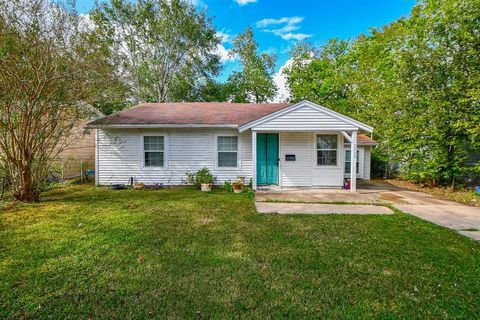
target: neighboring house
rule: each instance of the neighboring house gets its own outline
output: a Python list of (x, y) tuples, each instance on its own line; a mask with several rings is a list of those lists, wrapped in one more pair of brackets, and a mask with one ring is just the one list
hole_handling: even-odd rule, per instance
[[(234, 181), (239, 176), (245, 177), (247, 182), (251, 177), (254, 190), (260, 185), (277, 185), (281, 187), (342, 187), (346, 176), (352, 180), (352, 191), (355, 191), (356, 178), (369, 179), (371, 147), (378, 144), (361, 132), (371, 133), (373, 128), (365, 124), (326, 108), (307, 101), (294, 104), (189, 103), (146, 103), (91, 122), (88, 127), (97, 129), (96, 183), (101, 185), (116, 184), (127, 184), (131, 177), (138, 182), (175, 185), (183, 183), (187, 171), (196, 171), (206, 166), (217, 178), (216, 183), (220, 184), (227, 180)], [(357, 151), (352, 154), (350, 145)]]
[(83, 104), (82, 107), (85, 111), (84, 119), (80, 119), (77, 125), (72, 130), (69, 137), (67, 139), (71, 141), (65, 149), (57, 156), (58, 160), (58, 165), (56, 171), (56, 176), (62, 180), (75, 178), (80, 176), (81, 172), (85, 173), (85, 170), (95, 170), (95, 132), (91, 129), (86, 129), (87, 124), (93, 120), (105, 117), (102, 113), (93, 107), (87, 104)]

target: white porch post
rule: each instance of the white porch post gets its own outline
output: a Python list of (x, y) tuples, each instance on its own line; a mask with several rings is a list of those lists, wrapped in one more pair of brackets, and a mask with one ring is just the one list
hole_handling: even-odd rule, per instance
[(257, 189), (257, 141), (257, 132), (254, 130), (252, 130), (252, 189), (255, 190)]
[(356, 184), (357, 174), (356, 170), (357, 154), (357, 131), (352, 131), (351, 140), (351, 168), (350, 173), (351, 171), (351, 179), (350, 177), (351, 184), (350, 188), (351, 192), (356, 192)]

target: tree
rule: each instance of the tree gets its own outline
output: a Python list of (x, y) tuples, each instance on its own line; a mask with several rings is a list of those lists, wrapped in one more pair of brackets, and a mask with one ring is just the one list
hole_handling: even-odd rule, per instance
[(292, 64), (284, 70), (289, 85), (292, 93), (291, 100), (295, 102), (306, 100), (315, 101), (320, 104), (328, 106), (333, 105), (336, 110), (342, 112), (348, 104), (347, 99), (348, 82), (346, 80), (346, 71), (348, 55), (349, 42), (343, 40), (331, 39), (323, 46), (318, 50), (308, 43), (300, 42), (291, 53), (292, 59)]
[(174, 101), (183, 101), (206, 102), (223, 102), (229, 100), (229, 93), (227, 85), (219, 82), (213, 79), (205, 79), (202, 81), (196, 81), (193, 86), (188, 80), (184, 81), (180, 81), (172, 90), (172, 96), (175, 97)]
[(242, 70), (237, 72), (233, 72), (228, 79), (227, 84), (228, 90), (231, 94), (230, 99), (234, 102), (250, 102), (261, 103), (267, 102), (275, 97), (277, 89), (273, 81), (274, 70), (276, 59), (275, 55), (264, 52), (257, 56), (258, 46), (254, 39), (253, 30), (248, 27), (243, 33), (234, 38), (230, 55), (238, 57)]
[(38, 200), (43, 184), (55, 157), (68, 143), (68, 137), (71, 129), (82, 115), (83, 110), (79, 102), (88, 98), (89, 76), (85, 62), (89, 60), (81, 55), (83, 43), (78, 28), (78, 17), (71, 6), (59, 2), (53, 3), (47, 0), (1, 0), (0, 5), (0, 162), (7, 172), (13, 189), (14, 196), (19, 200), (28, 202)]
[(141, 0), (134, 2), (123, 0), (111, 0), (110, 3), (97, 3), (96, 8), (90, 13), (96, 28), (96, 35), (101, 42), (108, 44), (112, 55), (116, 56), (115, 60), (119, 62), (117, 72), (125, 81), (131, 89), (132, 100), (136, 102), (144, 101), (153, 102), (161, 102), (177, 100), (184, 100), (173, 89), (178, 85), (194, 87), (197, 80), (208, 79), (217, 74), (220, 67), (219, 58), (214, 52), (220, 40), (217, 36), (211, 21), (204, 12), (198, 12), (194, 5), (185, 0)]
[(398, 164), (403, 177), (417, 181), (454, 185), (456, 178), (471, 170), (480, 172), (480, 162), (471, 168), (465, 165), (470, 154), (480, 151), (480, 36), (480, 26), (478, 19), (480, 12), (478, 1), (426, 0), (414, 7), (408, 19), (400, 19), (380, 29), (371, 29), (369, 35), (361, 35), (345, 47), (333, 41), (319, 48), (302, 45), (293, 52), (293, 65), (286, 71), (288, 83), (294, 100), (311, 99), (371, 124), (376, 128), (376, 136), (382, 143), (375, 153)]
[(122, 63), (117, 55), (111, 51), (109, 45), (98, 38), (95, 28), (88, 16), (84, 15), (80, 17), (81, 40), (83, 45), (77, 49), (81, 51), (77, 54), (84, 59), (85, 71), (88, 72), (88, 83), (85, 84), (87, 90), (90, 94), (87, 102), (106, 115), (122, 110), (131, 103), (131, 89), (127, 82), (123, 78), (121, 73), (118, 69), (118, 65)]

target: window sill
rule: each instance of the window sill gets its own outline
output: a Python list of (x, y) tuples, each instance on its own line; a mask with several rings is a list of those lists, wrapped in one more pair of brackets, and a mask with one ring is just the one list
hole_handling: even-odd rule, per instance
[(215, 170), (222, 171), (237, 170), (241, 170), (241, 167), (237, 166), (238, 167), (215, 167)]
[(142, 166), (141, 168), (145, 170), (168, 170), (167, 166)]
[(324, 166), (316, 165), (315, 164), (314, 169), (341, 169), (340, 166)]

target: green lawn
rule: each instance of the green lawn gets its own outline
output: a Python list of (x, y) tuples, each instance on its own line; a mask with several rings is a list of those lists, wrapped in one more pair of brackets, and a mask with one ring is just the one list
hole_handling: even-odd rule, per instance
[(42, 202), (30, 205), (8, 205), (0, 210), (0, 318), (193, 318), (373, 318), (476, 318), (480, 309), (480, 244), (451, 231), (401, 213), (389, 216), (348, 216), (344, 215), (300, 216), (256, 215), (252, 200), (246, 196), (216, 191), (208, 195), (197, 190), (175, 189), (155, 191), (115, 191), (87, 186), (70, 186), (49, 191)]

